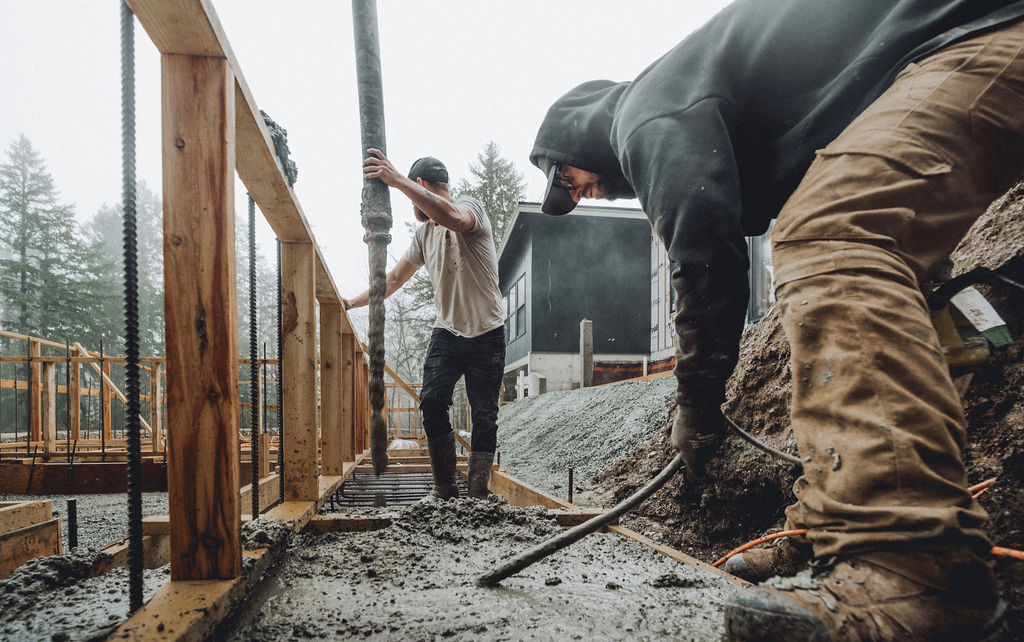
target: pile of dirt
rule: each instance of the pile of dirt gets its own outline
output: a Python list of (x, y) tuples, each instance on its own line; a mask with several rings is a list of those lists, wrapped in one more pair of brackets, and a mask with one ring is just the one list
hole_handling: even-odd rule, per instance
[(382, 531), (297, 536), (281, 564), (270, 571), (243, 606), (216, 634), (216, 639), (271, 640), (303, 638), (444, 639), (716, 639), (721, 636), (722, 604), (734, 588), (722, 578), (678, 563), (620, 535), (596, 534), (539, 562), (494, 588), (477, 587), (475, 578), (511, 557), (562, 530), (540, 508), (515, 508), (496, 495), (486, 501), (463, 499), (414, 505), (393, 514), (393, 523)]
[[(707, 478), (696, 484), (679, 475), (623, 521), (627, 525), (656, 535), (659, 540), (710, 562), (741, 543), (782, 527), (784, 507), (793, 501), (791, 489), (798, 472), (792, 465), (768, 457), (731, 434), (720, 455), (709, 467)], [(964, 398), (969, 444), (965, 459), (971, 484), (996, 476), (997, 482), (979, 499), (991, 516), (986, 529), (995, 544), (1024, 549), (1024, 323), (1024, 299), (1002, 288), (978, 286), (1008, 324), (1014, 343), (992, 351), (992, 356), (974, 376)], [(791, 378), (788, 347), (776, 309), (747, 332), (742, 343), (739, 364), (727, 387), (726, 413), (754, 434), (776, 448), (795, 454), (795, 444), (788, 421)], [(953, 255), (955, 276), (981, 265), (1024, 284), (1024, 182), (994, 204), (973, 227)], [(652, 478), (669, 461), (672, 451), (667, 439), (668, 420), (639, 446), (597, 475), (593, 484), (619, 501)], [(1004, 597), (1012, 603), (1007, 621), (1009, 629), (1024, 632), (1024, 563), (999, 557), (994, 562)]]
[(595, 495), (589, 480), (625, 453), (631, 451), (653, 432), (660, 428), (675, 397), (676, 384), (673, 377), (643, 382), (624, 382), (590, 388), (546, 393), (502, 406), (498, 419), (498, 450), (503, 453), (502, 468), (517, 478), (564, 498), (567, 494), (568, 471), (574, 469), (574, 502), (578, 505), (600, 505), (608, 500), (603, 491)]

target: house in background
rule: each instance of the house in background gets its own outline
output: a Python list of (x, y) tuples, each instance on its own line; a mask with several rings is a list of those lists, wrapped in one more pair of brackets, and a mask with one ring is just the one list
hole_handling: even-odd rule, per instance
[(584, 318), (592, 321), (594, 362), (640, 363), (649, 356), (649, 289), (651, 226), (642, 211), (634, 208), (579, 206), (566, 216), (552, 217), (541, 213), (539, 203), (520, 203), (499, 251), (499, 286), (503, 296), (506, 321), (506, 399), (519, 398), (533, 394), (580, 387), (580, 323)]
[[(664, 245), (653, 232), (645, 214), (638, 208), (578, 206), (569, 214), (558, 217), (543, 215), (538, 203), (520, 202), (498, 254), (499, 284), (503, 299), (506, 335), (505, 400), (512, 400), (549, 391), (572, 389), (581, 386), (580, 325), (583, 318), (592, 321), (594, 385), (672, 369), (674, 360), (675, 340), (674, 324), (675, 300), (670, 278), (673, 266)], [(751, 262), (750, 278), (751, 294), (746, 323), (751, 324), (764, 314), (771, 302), (770, 246), (766, 235), (748, 239)]]

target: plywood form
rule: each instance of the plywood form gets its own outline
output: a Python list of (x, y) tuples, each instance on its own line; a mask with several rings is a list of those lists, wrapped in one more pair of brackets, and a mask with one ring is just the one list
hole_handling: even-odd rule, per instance
[(46, 521), (30, 525), (16, 530), (0, 534), (0, 579), (4, 579), (10, 576), (13, 571), (29, 560), (38, 557), (56, 555), (61, 553), (60, 523), (59, 519), (50, 519)]

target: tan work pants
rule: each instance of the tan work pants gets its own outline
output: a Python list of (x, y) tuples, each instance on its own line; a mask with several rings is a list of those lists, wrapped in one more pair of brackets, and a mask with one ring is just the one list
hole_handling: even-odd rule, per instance
[(1024, 163), (1024, 22), (945, 48), (900, 72), (890, 88), (818, 156), (781, 212), (772, 235), (777, 294), (784, 328), (792, 348), (792, 423), (805, 470), (793, 487), (798, 501), (786, 511), (790, 527), (807, 527), (815, 555), (857, 554), (938, 589), (946, 587), (956, 564), (975, 564), (991, 547), (981, 528), (987, 514), (969, 495), (962, 454), (966, 444), (965, 420), (920, 288), (988, 205), (1020, 178)]

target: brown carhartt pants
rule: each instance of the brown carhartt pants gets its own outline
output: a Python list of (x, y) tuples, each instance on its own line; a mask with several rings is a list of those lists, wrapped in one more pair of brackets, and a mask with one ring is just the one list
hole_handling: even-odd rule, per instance
[(1024, 169), (1024, 23), (1018, 23), (948, 47), (901, 71), (890, 88), (818, 156), (780, 214), (772, 236), (777, 298), (792, 351), (792, 423), (805, 470), (794, 486), (797, 502), (786, 511), (790, 527), (807, 527), (815, 555), (858, 554), (907, 577), (943, 589), (963, 565), (976, 565), (992, 545), (980, 528), (987, 515), (968, 493), (962, 453), (966, 445), (965, 420), (920, 289), (986, 207), (1018, 179)]

